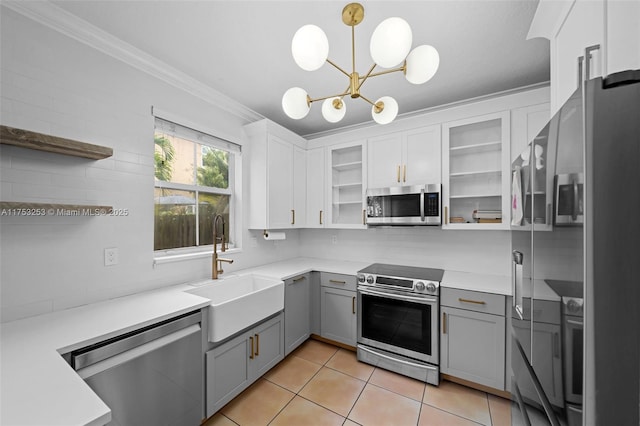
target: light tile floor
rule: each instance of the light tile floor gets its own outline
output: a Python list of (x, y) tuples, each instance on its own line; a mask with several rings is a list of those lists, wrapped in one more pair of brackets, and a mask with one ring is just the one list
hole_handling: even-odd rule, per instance
[(376, 426), (380, 425), (445, 426), (453, 425), (462, 426), (480, 425), (493, 426), (510, 426), (510, 401), (502, 398), (446, 381), (437, 387), (357, 361), (355, 353), (315, 340), (308, 340), (280, 363), (206, 422), (203, 426), (252, 425), (314, 425)]

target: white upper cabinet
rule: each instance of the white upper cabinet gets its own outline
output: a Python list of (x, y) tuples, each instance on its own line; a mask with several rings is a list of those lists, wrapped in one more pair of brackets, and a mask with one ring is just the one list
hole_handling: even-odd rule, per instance
[(249, 170), (250, 182), (249, 205), (249, 229), (288, 229), (305, 227), (306, 219), (306, 156), (304, 148), (304, 139), (268, 120), (262, 120), (245, 126), (245, 131), (250, 141), (249, 152)]
[(640, 69), (640, 2), (636, 1), (588, 0), (540, 1), (527, 38), (543, 37), (550, 40), (551, 115), (555, 114), (579, 86), (579, 71), (578, 58), (585, 55), (585, 49), (598, 45), (599, 49), (593, 51), (589, 58), (584, 58), (583, 67), (590, 69), (588, 78), (593, 78), (631, 69)]
[(368, 156), (368, 188), (378, 188), (394, 186), (413, 185), (441, 182), (441, 137), (439, 124), (427, 127), (394, 133), (369, 139), (367, 148)]
[(325, 161), (326, 148), (315, 148), (306, 152), (307, 159), (306, 160), (307, 167), (306, 174), (306, 202), (307, 200), (306, 211), (307, 216), (306, 225), (307, 228), (320, 228), (324, 227), (326, 222), (325, 191), (326, 186), (325, 171), (326, 166)]
[(443, 141), (443, 229), (508, 229), (509, 215), (510, 182), (509, 178), (510, 164), (510, 111), (505, 111), (446, 123), (442, 125)]

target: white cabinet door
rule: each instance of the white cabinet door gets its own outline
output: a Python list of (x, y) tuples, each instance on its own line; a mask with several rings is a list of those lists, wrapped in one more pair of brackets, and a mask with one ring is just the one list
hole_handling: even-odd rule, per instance
[(267, 160), (268, 168), (268, 187), (269, 191), (268, 204), (268, 228), (273, 229), (291, 228), (293, 224), (293, 205), (292, 207), (293, 193), (292, 179), (293, 173), (293, 147), (288, 143), (274, 136), (270, 135), (268, 139), (268, 156)]
[(356, 292), (328, 287), (321, 287), (321, 336), (338, 342), (352, 346), (356, 346)]
[(286, 280), (285, 281), (285, 356), (287, 355), (302, 343), (309, 337), (311, 330), (310, 299), (310, 291), (311, 287), (310, 274), (306, 274)]
[(402, 155), (402, 135), (398, 133), (368, 139), (368, 184), (370, 188), (380, 188), (401, 185), (401, 171), (403, 162)]
[(476, 312), (443, 306), (441, 309), (442, 313), (441, 344), (441, 372), (500, 390), (505, 390), (505, 317), (501, 316)]
[(306, 178), (306, 171), (307, 167), (306, 160), (306, 151), (296, 146), (293, 146), (293, 162), (292, 185), (292, 190), (293, 228), (302, 228), (306, 227), (307, 214), (306, 211), (306, 193), (307, 189)]
[(307, 166), (306, 171), (306, 217), (306, 228), (323, 228), (326, 220), (325, 203), (325, 148), (317, 148), (306, 151), (306, 162)]
[(404, 185), (409, 185), (438, 184), (442, 182), (441, 175), (441, 133), (440, 126), (436, 125), (405, 132), (403, 136), (402, 149), (403, 161), (402, 173), (401, 180)]
[(367, 148), (368, 156), (368, 188), (376, 188), (409, 185), (420, 185), (436, 183), (441, 183), (441, 134), (439, 125), (435, 125), (386, 135), (369, 139)]

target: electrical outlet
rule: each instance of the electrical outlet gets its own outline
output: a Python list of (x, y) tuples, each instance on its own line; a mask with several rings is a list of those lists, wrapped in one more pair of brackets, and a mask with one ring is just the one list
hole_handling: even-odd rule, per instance
[(334, 245), (338, 243), (338, 236), (336, 235), (332, 235), (332, 236), (331, 240)]
[(257, 237), (253, 236), (251, 236), (250, 239), (250, 247), (256, 247), (258, 246)]
[(118, 262), (118, 249), (116, 248), (105, 248), (104, 253), (104, 264), (105, 266), (109, 266), (116, 265)]

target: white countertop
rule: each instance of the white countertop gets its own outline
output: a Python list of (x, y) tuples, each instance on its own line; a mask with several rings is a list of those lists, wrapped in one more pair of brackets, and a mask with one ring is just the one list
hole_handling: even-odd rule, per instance
[(196, 310), (208, 305), (210, 300), (170, 288), (147, 292), (2, 324), (1, 329), (1, 367), (2, 375), (0, 424), (5, 425), (102, 425), (111, 420), (111, 411), (73, 370), (60, 355), (68, 352), (178, 315)]
[[(208, 299), (184, 292), (189, 286), (183, 284), (162, 289), (110, 300), (2, 324), (0, 329), (1, 335), (1, 368), (2, 374), (0, 423), (4, 425), (103, 425), (111, 419), (110, 410), (60, 356), (64, 353), (209, 305)], [(311, 271), (317, 271), (353, 275), (371, 263), (307, 258), (296, 258), (243, 270), (231, 275), (254, 273), (284, 280)], [(442, 286), (510, 295), (511, 288), (509, 277), (445, 271)]]

